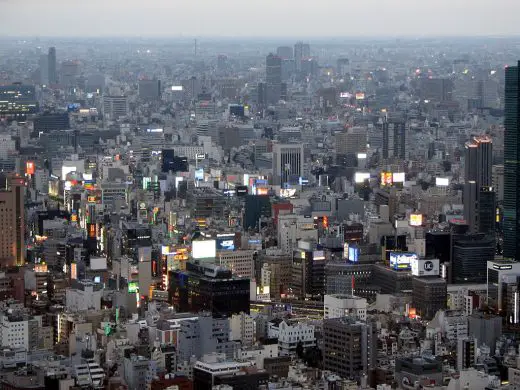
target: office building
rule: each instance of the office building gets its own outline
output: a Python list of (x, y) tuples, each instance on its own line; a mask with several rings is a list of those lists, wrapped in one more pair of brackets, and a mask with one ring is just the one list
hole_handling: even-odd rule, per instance
[(276, 104), (280, 100), (282, 91), (282, 67), (281, 69), (282, 62), (281, 58), (271, 53), (266, 58), (266, 72), (267, 104)]
[(273, 176), (272, 180), (273, 184), (283, 186), (290, 183), (295, 184), (299, 183), (299, 178), (303, 176), (304, 166), (304, 149), (303, 144), (283, 144), (275, 143), (273, 146), (273, 158), (272, 162)]
[(0, 86), (0, 118), (6, 118), (10, 120), (24, 121), (27, 117), (27, 115), (37, 113), (39, 109), (39, 105), (36, 99), (35, 87), (31, 85), (26, 85), (19, 83), (15, 83), (10, 85)]
[(369, 322), (363, 322), (347, 317), (327, 319), (323, 321), (323, 368), (334, 372), (344, 378), (352, 378), (356, 380), (360, 380), (362, 376), (367, 375), (370, 370), (376, 367), (377, 355), (377, 328), (375, 323)]
[(45, 112), (35, 117), (33, 122), (34, 124), (34, 132), (38, 134), (40, 132), (44, 133), (48, 133), (54, 131), (62, 130), (66, 130), (70, 129), (70, 120), (68, 112), (58, 113), (53, 113)]
[(382, 146), (382, 155), (384, 159), (393, 158), (406, 159), (406, 120), (403, 118), (396, 118), (385, 116), (382, 120), (383, 145)]
[(475, 137), (472, 141), (465, 143), (465, 175), (464, 198), (464, 218), (469, 224), (471, 232), (480, 232), (493, 235), (494, 231), (495, 205), (495, 195), (492, 185), (492, 167), (493, 159), (492, 146), (493, 146), (491, 138), (487, 136)]
[(468, 337), (457, 340), (457, 370), (461, 371), (473, 367), (477, 362), (477, 339)]
[(57, 76), (57, 68), (56, 63), (57, 65), (56, 56), (56, 48), (54, 47), (50, 47), (48, 51), (48, 81), (50, 85), (54, 85), (58, 83)]
[(144, 101), (153, 101), (161, 99), (161, 80), (139, 80), (138, 87), (138, 94), (140, 99)]
[(103, 96), (103, 114), (106, 119), (111, 120), (116, 120), (127, 115), (128, 113), (128, 100), (126, 96)]
[(514, 284), (520, 274), (520, 262), (504, 259), (497, 259), (487, 262), (487, 304), (490, 309), (498, 313), (507, 309), (507, 285), (510, 279)]
[(490, 349), (492, 355), (494, 355), (497, 340), (502, 336), (502, 317), (481, 312), (477, 312), (468, 317), (468, 322), (469, 326), (468, 328), (470, 337), (476, 339), (478, 345), (486, 344)]
[(325, 287), (325, 267), (326, 263), (324, 250), (317, 250), (315, 242), (300, 240), (298, 243), (298, 249), (293, 250), (292, 273), (291, 285), (293, 294), (300, 299), (304, 299), (313, 297), (318, 298), (324, 295)]
[(296, 320), (291, 320), (273, 319), (268, 324), (268, 333), (267, 335), (269, 339), (278, 339), (278, 351), (280, 356), (294, 356), (296, 353), (299, 341), (301, 343), (301, 347), (305, 350), (316, 346), (315, 326), (308, 323), (303, 323)]
[(235, 251), (220, 251), (217, 255), (217, 259), (221, 266), (228, 269), (232, 271), (233, 275), (244, 278), (254, 279), (254, 251), (250, 250), (239, 250)]
[(302, 60), (309, 58), (311, 56), (310, 51), (310, 46), (308, 43), (298, 42), (294, 45), (294, 55), (293, 55), (295, 62), (296, 71), (298, 72), (302, 70)]
[(426, 78), (420, 78), (419, 83), (420, 93), (423, 100), (429, 100), (437, 102), (451, 101), (454, 87), (453, 81), (449, 79), (439, 78)]
[(482, 233), (474, 234), (460, 234), (452, 233), (452, 283), (485, 283), (487, 271), (487, 262), (494, 260), (495, 250), (495, 242), (493, 238)]
[(517, 209), (520, 204), (520, 168), (517, 163), (520, 159), (520, 61), (516, 67), (507, 67), (505, 70), (505, 116), (504, 125), (505, 129), (504, 138), (504, 182), (503, 221), (503, 253), (504, 257), (519, 260), (520, 258), (520, 220), (518, 217), (519, 212)]
[(335, 135), (335, 147), (336, 163), (340, 165), (353, 167), (357, 166), (357, 159), (359, 154), (366, 154), (367, 150), (367, 128), (362, 126), (355, 126), (348, 129)]
[(171, 272), (169, 276), (169, 287), (170, 299), (177, 311), (188, 312), (210, 311), (215, 317), (228, 316), (242, 312), (249, 313), (250, 282), (249, 279), (234, 277), (231, 271), (209, 263), (203, 264), (196, 264), (188, 262), (186, 271), (176, 270)]
[(5, 177), (0, 180), (3, 188), (0, 188), (0, 267), (20, 266), (25, 263), (25, 209), (24, 205), (25, 201), (25, 181), (22, 177), (15, 176)]
[(238, 362), (221, 359), (216, 356), (210, 356), (201, 361), (197, 361), (193, 369), (193, 390), (210, 390), (220, 388), (242, 389), (246, 390), (258, 389), (268, 384), (269, 380), (269, 374), (264, 370), (260, 370), (253, 366), (253, 363), (248, 361), (244, 362)]
[(443, 278), (434, 276), (429, 276), (425, 277), (412, 277), (412, 302), (417, 314), (423, 319), (428, 320), (434, 317), (438, 310), (445, 309), (447, 302), (447, 286), (446, 282)]

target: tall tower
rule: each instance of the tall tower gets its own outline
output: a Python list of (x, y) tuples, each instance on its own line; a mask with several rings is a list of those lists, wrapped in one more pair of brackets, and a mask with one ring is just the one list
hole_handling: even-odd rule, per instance
[(25, 182), (24, 178), (18, 176), (10, 175), (1, 178), (0, 189), (0, 222), (0, 254), (0, 267), (8, 267), (18, 265), (23, 265), (25, 262), (25, 236), (24, 213), (24, 200)]
[(50, 47), (48, 53), (48, 78), (49, 84), (57, 84), (57, 80), (56, 59), (56, 51), (55, 47)]
[(274, 104), (279, 101), (281, 96), (282, 78), (281, 58), (271, 53), (266, 57), (266, 73), (267, 95), (267, 104)]
[(504, 123), (505, 127), (504, 144), (504, 171), (503, 232), (504, 236), (503, 251), (504, 257), (520, 260), (520, 220), (519, 216), (520, 190), (520, 140), (519, 133), (520, 111), (520, 60), (518, 66), (505, 68), (505, 119)]
[(480, 232), (493, 235), (494, 229), (495, 195), (492, 186), (492, 162), (493, 158), (492, 149), (492, 141), (490, 137), (486, 136), (480, 136), (465, 144), (465, 175), (464, 198), (464, 216), (470, 227), (470, 231), (474, 233)]
[(310, 47), (309, 43), (297, 42), (294, 47), (294, 56), (296, 71), (301, 71), (302, 64), (301, 66), (301, 64), (303, 59), (310, 57)]
[(295, 178), (296, 180), (303, 175), (304, 151), (303, 144), (273, 144), (273, 158), (272, 162), (273, 172), (273, 184), (283, 186), (289, 182), (291, 178)]

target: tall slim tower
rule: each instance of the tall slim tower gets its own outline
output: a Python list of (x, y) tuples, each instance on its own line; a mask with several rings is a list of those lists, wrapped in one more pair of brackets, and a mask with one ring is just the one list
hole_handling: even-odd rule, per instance
[(281, 58), (271, 53), (266, 57), (266, 75), (267, 97), (267, 104), (274, 104), (278, 102), (281, 98), (282, 86), (282, 67), (281, 69), (282, 62)]
[(55, 47), (50, 47), (48, 53), (48, 81), (51, 85), (57, 83), (57, 79), (56, 60), (56, 51)]
[(301, 64), (303, 59), (310, 57), (310, 47), (309, 43), (297, 42), (294, 47), (294, 54), (295, 66), (297, 71), (301, 71), (302, 64), (301, 66)]
[(520, 190), (520, 140), (519, 133), (520, 111), (520, 60), (518, 66), (505, 68), (505, 119), (504, 123), (505, 127), (504, 144), (504, 182), (503, 221), (503, 253), (504, 257), (520, 260), (520, 220), (519, 216)]
[(465, 219), (469, 224), (471, 232), (475, 233), (479, 232), (489, 234), (493, 234), (494, 230), (494, 221), (495, 205), (494, 192), (492, 186), (492, 162), (493, 158), (492, 147), (492, 139), (487, 136), (480, 136), (465, 144), (465, 175), (464, 198), (464, 211)]
[(297, 178), (303, 176), (304, 151), (303, 144), (276, 144), (273, 145), (273, 158), (272, 162), (273, 176), (273, 184), (283, 186), (290, 181), (291, 178)]
[(0, 254), (0, 267), (9, 267), (17, 265), (23, 265), (25, 262), (25, 238), (24, 209), (25, 179), (21, 177), (12, 175), (4, 176), (0, 179), (0, 222)]

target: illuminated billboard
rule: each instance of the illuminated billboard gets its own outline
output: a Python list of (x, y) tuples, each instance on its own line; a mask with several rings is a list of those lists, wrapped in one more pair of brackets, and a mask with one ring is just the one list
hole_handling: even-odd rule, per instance
[(73, 172), (77, 171), (77, 167), (75, 166), (62, 166), (61, 172), (62, 174), (61, 176), (62, 180), (66, 180), (66, 178), (67, 174)]
[(35, 165), (33, 161), (27, 161), (26, 164), (26, 174), (29, 175), (34, 175), (35, 171)]
[(351, 98), (352, 96), (352, 94), (348, 92), (340, 92), (340, 98)]
[(359, 257), (360, 251), (358, 247), (351, 245), (350, 245), (348, 249), (348, 260), (351, 262), (357, 262), (359, 261)]
[(128, 292), (131, 293), (135, 293), (139, 291), (139, 289), (138, 282), (129, 282), (128, 285)]
[(343, 257), (344, 259), (348, 259), (349, 244), (346, 241), (343, 246)]
[(357, 92), (355, 95), (356, 100), (364, 100), (365, 98), (365, 94), (362, 92)]
[(367, 157), (367, 153), (358, 153), (357, 156), (358, 159), (366, 159)]
[(216, 244), (217, 250), (227, 251), (231, 251), (235, 250), (235, 236), (234, 234), (231, 234), (227, 235), (217, 236), (216, 240)]
[(393, 183), (392, 178), (393, 176), (391, 172), (381, 172), (381, 186), (391, 186)]
[(259, 187), (261, 188), (257, 188), (256, 193), (258, 195), (268, 195), (269, 189), (265, 187)]
[(177, 86), (173, 86), (172, 85), (171, 90), (174, 91), (178, 92), (183, 91), (183, 86), (181, 85)]
[(369, 180), (370, 178), (370, 173), (366, 172), (356, 172), (354, 176), (354, 179), (355, 183), (362, 183), (366, 181), (364, 180)]
[(195, 180), (199, 180), (200, 181), (204, 180), (204, 171), (202, 168), (200, 169), (195, 170)]
[(313, 261), (325, 260), (325, 255), (323, 250), (318, 250), (320, 251), (314, 251), (313, 254)]
[(216, 240), (199, 240), (192, 242), (192, 255), (193, 259), (207, 259), (216, 257)]
[(437, 177), (435, 183), (437, 184), (435, 185), (441, 187), (445, 186), (449, 186), (449, 178), (447, 178)]
[(422, 226), (423, 224), (423, 215), (421, 214), (411, 214), (410, 217), (410, 226)]
[(287, 188), (285, 189), (280, 189), (280, 197), (285, 198), (289, 198), (294, 197), (296, 193), (296, 189), (292, 188)]
[(440, 263), (439, 259), (416, 259), (411, 261), (411, 267), (412, 275), (417, 276), (438, 276), (440, 268)]
[(417, 254), (409, 252), (390, 252), (390, 267), (396, 270), (410, 270), (412, 261), (418, 260)]
[(393, 173), (393, 178), (392, 176), (393, 183), (404, 183), (405, 181), (405, 173), (403, 172), (396, 172), (398, 173)]

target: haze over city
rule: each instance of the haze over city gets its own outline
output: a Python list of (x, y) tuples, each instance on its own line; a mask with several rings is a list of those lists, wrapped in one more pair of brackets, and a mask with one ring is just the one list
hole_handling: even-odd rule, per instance
[(520, 34), (520, 25), (517, 19), (520, 12), (520, 2), (512, 0), (453, 0), (422, 1), (410, 0), (370, 0), (356, 1), (334, 0), (311, 1), (291, 0), (269, 0), (245, 2), (241, 0), (207, 0), (187, 1), (165, 0), (91, 0), (87, 1), (41, 0), (2, 0), (0, 4), (0, 34), (4, 36), (58, 36), (62, 37), (81, 36), (165, 36), (246, 37), (280, 37), (409, 36), (413, 37), (432, 36), (462, 36), (515, 35)]

